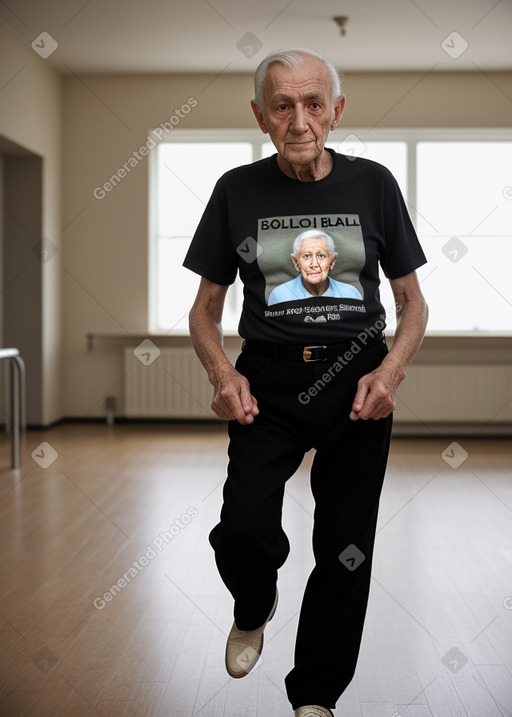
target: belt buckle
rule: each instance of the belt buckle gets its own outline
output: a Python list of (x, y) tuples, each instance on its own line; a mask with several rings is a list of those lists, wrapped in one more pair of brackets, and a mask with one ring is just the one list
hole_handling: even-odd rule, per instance
[(306, 362), (311, 362), (316, 361), (327, 360), (324, 358), (319, 357), (317, 358), (313, 358), (312, 351), (316, 349), (324, 349), (327, 347), (324, 345), (315, 345), (313, 346), (307, 346), (303, 348), (303, 360)]

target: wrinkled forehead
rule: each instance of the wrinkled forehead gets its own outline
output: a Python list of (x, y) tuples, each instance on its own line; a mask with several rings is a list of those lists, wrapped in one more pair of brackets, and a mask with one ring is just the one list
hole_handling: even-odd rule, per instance
[(307, 237), (302, 239), (299, 247), (298, 254), (300, 256), (307, 252), (317, 252), (321, 251), (329, 255), (330, 253), (329, 246), (326, 238), (322, 236), (316, 237)]
[(292, 69), (279, 62), (274, 62), (268, 67), (264, 83), (264, 94), (266, 99), (278, 96), (304, 96), (321, 95), (329, 98), (332, 92), (331, 79), (328, 69), (322, 61), (313, 57), (307, 57), (300, 65)]

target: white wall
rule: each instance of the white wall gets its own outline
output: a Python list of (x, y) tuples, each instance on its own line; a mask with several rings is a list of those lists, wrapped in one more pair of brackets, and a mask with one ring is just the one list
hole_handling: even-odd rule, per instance
[[(117, 171), (146, 140), (149, 130), (167, 120), (191, 96), (199, 103), (177, 126), (185, 128), (256, 127), (249, 104), (252, 94), (252, 77), (248, 75), (221, 76), (216, 79), (206, 75), (157, 76), (110, 76), (82, 78), (86, 85), (74, 78), (65, 79), (64, 150), (64, 224), (71, 222), (65, 232), (64, 308), (65, 412), (67, 416), (103, 415), (104, 395), (114, 395), (122, 408), (122, 344), (113, 340), (97, 340), (93, 352), (87, 352), (85, 335), (92, 331), (142, 333), (148, 329), (148, 162), (145, 158), (103, 199), (95, 199), (92, 192)], [(434, 126), (442, 127), (505, 126), (510, 123), (510, 102), (504, 93), (512, 94), (512, 72), (495, 76), (503, 91), (481, 74), (422, 75), (415, 73), (365, 73), (347, 77), (344, 86), (348, 99), (344, 125), (353, 127)]]
[[(199, 103), (178, 125), (185, 128), (255, 127), (249, 101), (252, 96), (252, 78), (248, 75), (182, 75), (58, 77), (39, 56), (0, 29), (0, 104), (0, 134), (43, 157), (44, 186), (43, 207), (43, 234), (59, 247), (56, 257), (42, 266), (43, 404), (41, 423), (49, 423), (63, 416), (82, 417), (104, 416), (104, 396), (115, 395), (121, 406), (123, 371), (121, 345), (112, 340), (98, 340), (93, 351), (87, 351), (86, 334), (93, 331), (144, 333), (148, 326), (148, 163), (146, 157), (101, 201), (92, 194), (145, 143), (149, 130), (168, 119), (192, 96)], [(351, 127), (425, 127), (509, 126), (511, 117), (512, 73), (494, 73), (491, 79), (478, 72), (465, 74), (374, 73), (348, 74), (343, 85), (348, 98), (344, 124)]]
[(62, 79), (28, 46), (24, 45), (0, 28), (0, 135), (43, 158), (42, 235), (53, 242), (59, 249), (55, 257), (41, 265), (41, 357), (42, 395), (40, 399), (40, 415), (34, 417), (35, 422), (45, 424), (58, 420), (63, 414), (62, 385), (63, 357), (62, 353), (61, 286), (62, 239), (61, 232), (61, 207), (62, 135)]

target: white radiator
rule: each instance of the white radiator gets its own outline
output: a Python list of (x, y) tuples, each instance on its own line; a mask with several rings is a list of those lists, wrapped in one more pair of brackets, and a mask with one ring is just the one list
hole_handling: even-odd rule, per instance
[(408, 368), (407, 377), (398, 389), (395, 419), (399, 422), (410, 423), (419, 422), (434, 423), (438, 422), (465, 423), (483, 423), (491, 421), (495, 423), (512, 423), (512, 365), (431, 365), (413, 364)]
[[(124, 365), (125, 369), (124, 390), (125, 416), (131, 418), (166, 418), (200, 419), (217, 418), (210, 407), (213, 394), (213, 387), (209, 382), (205, 371), (192, 348), (184, 347), (165, 347), (159, 350), (159, 354), (156, 359), (152, 349), (147, 351), (134, 347), (126, 347), (124, 353)], [(226, 352), (231, 361), (235, 361), (238, 351), (231, 352)]]
[[(399, 387), (395, 417), (396, 422), (410, 425), (417, 424), (453, 423), (459, 424), (512, 423), (512, 365), (433, 365), (413, 364), (409, 367), (406, 381)], [(213, 391), (205, 372), (191, 347), (163, 347), (158, 357), (146, 365), (153, 357), (142, 353), (143, 361), (136, 356), (134, 347), (127, 347), (124, 354), (125, 370), (125, 416), (132, 418), (161, 418), (206, 419), (216, 417), (210, 407)], [(227, 351), (229, 359), (234, 363), (238, 350)]]

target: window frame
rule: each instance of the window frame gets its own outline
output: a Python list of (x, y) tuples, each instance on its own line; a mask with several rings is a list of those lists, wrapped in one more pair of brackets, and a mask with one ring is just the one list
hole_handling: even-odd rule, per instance
[[(512, 128), (502, 127), (471, 127), (457, 128), (441, 127), (437, 128), (419, 127), (367, 128), (342, 126), (331, 132), (328, 138), (328, 142), (342, 142), (353, 135), (363, 143), (372, 141), (387, 142), (402, 142), (406, 144), (407, 165), (406, 170), (406, 203), (414, 228), (418, 226), (417, 195), (417, 144), (421, 142), (512, 142)], [(176, 128), (159, 141), (149, 153), (148, 204), (148, 324), (151, 333), (173, 336), (189, 336), (188, 330), (171, 329), (166, 331), (156, 325), (157, 307), (156, 257), (158, 240), (157, 227), (157, 149), (159, 145), (168, 143), (245, 142), (252, 144), (254, 161), (260, 158), (262, 146), (270, 141), (269, 134), (264, 134), (257, 128), (234, 128), (190, 129)], [(494, 336), (503, 337), (512, 336), (512, 331), (484, 330), (480, 331), (450, 330), (429, 330), (427, 326), (426, 336), (467, 337), (477, 337)], [(237, 332), (233, 330), (224, 330), (225, 336), (238, 336)], [(394, 329), (387, 329), (386, 334), (394, 335)], [(234, 293), (240, 290), (235, 288)]]

